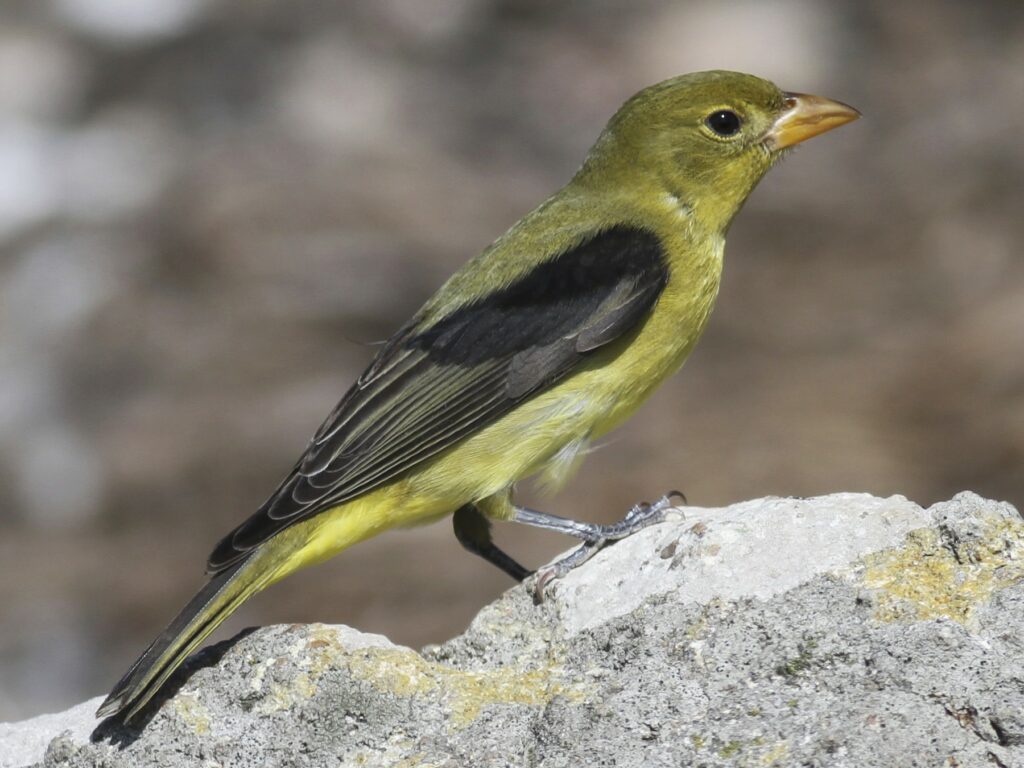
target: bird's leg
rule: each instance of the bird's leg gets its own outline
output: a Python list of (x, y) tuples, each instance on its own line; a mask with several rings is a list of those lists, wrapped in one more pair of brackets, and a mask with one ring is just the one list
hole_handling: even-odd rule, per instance
[(483, 558), (503, 571), (517, 581), (522, 581), (532, 573), (497, 546), (491, 538), (491, 521), (473, 504), (467, 504), (457, 509), (453, 516), (453, 527), (456, 538), (466, 550)]
[(685, 497), (680, 491), (671, 491), (653, 504), (642, 502), (633, 506), (622, 520), (608, 525), (603, 525), (577, 521), (523, 507), (516, 506), (511, 520), (520, 523), (569, 535), (587, 542), (620, 540), (649, 526), (661, 522), (665, 519), (665, 513), (674, 506), (673, 500), (678, 499), (685, 503)]
[(576, 521), (522, 507), (515, 507), (513, 521), (566, 534), (584, 540), (581, 545), (564, 557), (548, 566), (537, 571), (537, 579), (534, 587), (535, 599), (542, 601), (545, 586), (552, 580), (560, 578), (589, 559), (605, 545), (625, 538), (647, 527), (664, 521), (667, 513), (674, 505), (673, 500), (678, 499), (685, 503), (685, 497), (680, 491), (671, 491), (653, 504), (641, 503), (633, 506), (622, 520), (608, 525), (601, 525)]

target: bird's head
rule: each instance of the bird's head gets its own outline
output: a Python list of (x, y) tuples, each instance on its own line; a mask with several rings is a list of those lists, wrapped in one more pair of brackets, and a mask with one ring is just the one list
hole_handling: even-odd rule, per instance
[(767, 80), (737, 72), (711, 71), (682, 75), (646, 88), (627, 101), (612, 118), (580, 172), (583, 178), (598, 170), (603, 174), (621, 175), (653, 195), (667, 195), (710, 228), (724, 231), (751, 191), (787, 148), (860, 117), (858, 111), (840, 102), (805, 94), (784, 92)]

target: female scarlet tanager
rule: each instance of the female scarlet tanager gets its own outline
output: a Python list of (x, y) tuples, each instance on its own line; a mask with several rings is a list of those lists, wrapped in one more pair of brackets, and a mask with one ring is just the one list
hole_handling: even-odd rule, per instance
[(189, 653), (248, 597), (300, 568), (322, 560), (388, 528), (429, 522), (454, 512), (455, 532), (462, 544), (520, 580), (530, 574), (491, 542), (489, 520), (515, 521), (567, 533), (582, 540), (582, 546), (538, 575), (538, 595), (548, 579), (564, 574), (610, 540), (619, 539), (662, 519), (669, 500), (633, 508), (621, 522), (607, 526), (577, 522), (518, 507), (511, 501), (515, 482), (542, 471), (555, 482), (564, 478), (588, 443), (622, 422), (684, 361), (705, 328), (719, 287), (726, 230), (752, 189), (787, 148), (859, 117), (857, 110), (824, 98), (781, 91), (770, 82), (747, 74), (713, 71), (680, 76), (642, 90), (617, 110), (573, 179), (452, 276), (388, 342), (330, 414), (279, 488), (264, 505), (218, 544), (207, 562), (211, 579), (131, 667), (97, 712), (133, 718)]

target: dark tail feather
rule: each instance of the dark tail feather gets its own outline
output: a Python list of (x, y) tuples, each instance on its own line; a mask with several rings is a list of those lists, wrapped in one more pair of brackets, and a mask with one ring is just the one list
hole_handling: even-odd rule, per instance
[(125, 721), (134, 717), (189, 654), (246, 599), (265, 585), (266, 573), (259, 573), (262, 557), (250, 557), (231, 566), (211, 579), (190, 601), (172, 622), (150, 645), (116, 685), (97, 711), (98, 718), (122, 713)]

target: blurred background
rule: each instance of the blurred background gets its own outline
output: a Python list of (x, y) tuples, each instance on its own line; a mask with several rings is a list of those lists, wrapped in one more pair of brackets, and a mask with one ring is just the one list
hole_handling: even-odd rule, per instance
[[(61, 709), (105, 691), (199, 585), (209, 548), (273, 489), (323, 418), (387, 336), (455, 269), (571, 176), (606, 120), (623, 100), (646, 84), (686, 71), (722, 67), (756, 72), (788, 89), (821, 93), (859, 106), (866, 118), (803, 147), (762, 182), (731, 231), (719, 308), (687, 368), (589, 460), (565, 493), (531, 503), (568, 516), (610, 522), (634, 502), (680, 487), (697, 506), (721, 505), (753, 497), (863, 491), (933, 503), (963, 489), (1024, 503), (1024, 140), (1024, 6), (1017, 2), (748, 0), (560, 2), (481, 0), (4, 0), (0, 13), (0, 721)], [(447, 639), (511, 583), (494, 568), (460, 550), (447, 524), (390, 533), (277, 586), (245, 606), (217, 637), (253, 623), (341, 621), (413, 646)], [(541, 563), (572, 542), (503, 526), (498, 539), (529, 565)]]

